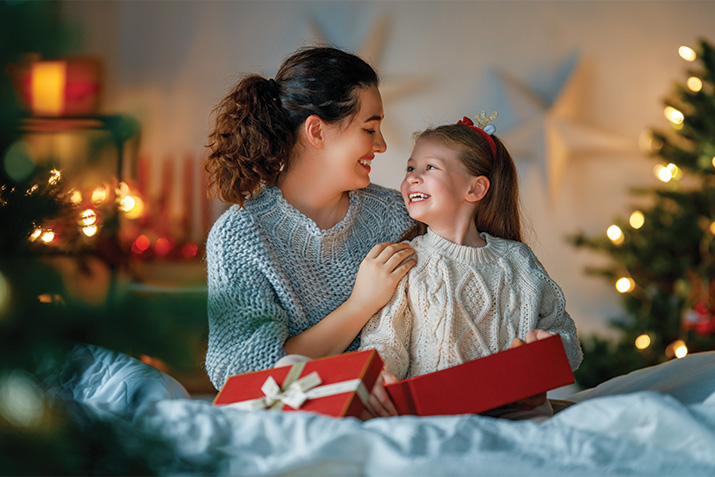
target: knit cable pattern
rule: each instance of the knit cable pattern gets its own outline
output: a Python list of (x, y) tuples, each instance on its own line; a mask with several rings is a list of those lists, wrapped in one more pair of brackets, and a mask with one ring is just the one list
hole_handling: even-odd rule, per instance
[(560, 288), (549, 276), (529, 247), (523, 243), (506, 240), (482, 233), (488, 245), (479, 248), (457, 245), (428, 230), (427, 234), (413, 239), (412, 244), (416, 251), (418, 263), (400, 283), (390, 302), (368, 322), (361, 334), (361, 349), (376, 348), (388, 368), (399, 380), (444, 369), (509, 348), (514, 337), (524, 338), (528, 330), (539, 328), (561, 336), (572, 369), (577, 369), (582, 359), (582, 351), (577, 337), (575, 324), (565, 309), (565, 298)]

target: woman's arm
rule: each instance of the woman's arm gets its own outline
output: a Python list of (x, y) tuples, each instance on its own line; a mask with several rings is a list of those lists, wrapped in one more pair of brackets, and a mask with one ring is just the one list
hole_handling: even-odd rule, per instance
[(352, 293), (347, 301), (312, 327), (286, 341), (284, 347), (287, 354), (297, 354), (315, 358), (327, 356), (343, 352), (360, 332), (366, 322), (390, 300), (400, 280), (417, 262), (411, 258), (415, 251), (406, 243), (393, 243), (385, 242), (374, 246), (360, 265)]

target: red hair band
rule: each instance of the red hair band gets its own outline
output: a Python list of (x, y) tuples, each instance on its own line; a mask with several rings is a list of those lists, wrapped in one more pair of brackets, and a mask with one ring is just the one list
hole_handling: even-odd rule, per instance
[[(482, 135), (489, 145), (494, 158), (496, 158), (496, 145), (493, 139), (490, 134), (483, 129), (479, 127), (474, 125), (473, 121), (469, 118), (465, 116), (462, 120), (458, 121), (457, 124), (462, 124), (467, 126)], [(489, 125), (493, 132), (495, 129), (493, 125)]]

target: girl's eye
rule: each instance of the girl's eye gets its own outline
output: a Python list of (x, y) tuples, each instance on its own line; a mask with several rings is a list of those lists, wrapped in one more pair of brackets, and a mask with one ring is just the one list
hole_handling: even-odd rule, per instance
[(428, 170), (432, 169), (436, 169), (436, 167), (432, 165), (427, 165), (426, 168)]
[(414, 167), (410, 166), (408, 166), (406, 170), (408, 172), (412, 172), (414, 171)]

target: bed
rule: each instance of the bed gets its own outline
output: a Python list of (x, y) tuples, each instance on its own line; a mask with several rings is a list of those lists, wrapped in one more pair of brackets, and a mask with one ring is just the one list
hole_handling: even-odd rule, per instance
[(698, 353), (616, 378), (591, 389), (557, 396), (578, 402), (544, 422), (509, 421), (474, 415), (427, 417), (402, 416), (361, 421), (354, 418), (337, 419), (306, 412), (250, 411), (214, 407), (208, 399), (193, 399), (175, 379), (127, 355), (91, 345), (75, 346), (67, 370), (48, 386), (54, 395), (74, 402), (107, 419), (162, 438), (175, 457), (156, 461), (156, 474), (278, 475), (511, 475), (715, 475), (715, 352)]

